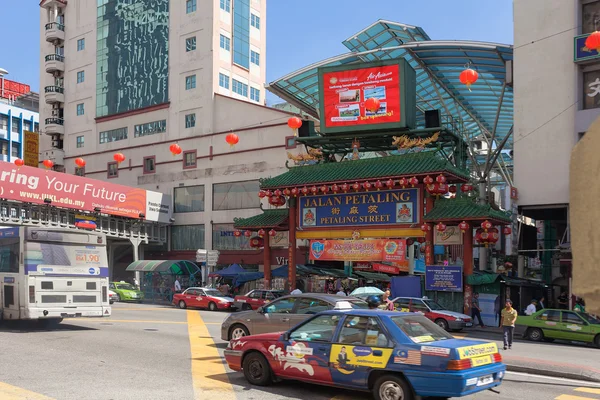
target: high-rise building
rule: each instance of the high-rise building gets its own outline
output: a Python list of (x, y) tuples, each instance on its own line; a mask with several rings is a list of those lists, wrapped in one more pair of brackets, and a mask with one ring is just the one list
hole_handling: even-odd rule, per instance
[[(41, 129), (47, 139), (42, 146), (42, 157), (52, 158), (57, 170), (132, 186), (138, 186), (172, 195), (175, 220), (165, 257), (191, 259), (198, 248), (222, 250), (222, 262), (251, 262), (252, 257), (239, 256), (239, 250), (249, 250), (247, 240), (233, 241), (233, 219), (261, 213), (258, 195), (258, 178), (280, 173), (285, 164), (285, 148), (294, 147), (293, 134), (286, 125), (289, 113), (265, 107), (266, 0), (43, 0), (41, 4), (41, 80), (46, 104), (41, 111)], [(239, 136), (239, 143), (232, 147), (224, 140), (230, 132)], [(175, 156), (169, 152), (170, 145), (177, 143), (183, 152)], [(80, 156), (87, 162), (84, 168), (78, 168), (73, 161)], [(112, 158), (117, 151), (127, 158), (119, 164)]]

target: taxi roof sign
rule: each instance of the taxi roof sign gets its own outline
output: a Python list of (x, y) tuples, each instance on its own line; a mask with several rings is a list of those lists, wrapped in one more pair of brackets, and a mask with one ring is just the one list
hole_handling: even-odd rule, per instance
[(340, 301), (336, 302), (335, 307), (334, 305), (334, 310), (341, 310), (343, 311), (352, 310), (353, 308), (350, 302), (343, 300), (345, 301)]

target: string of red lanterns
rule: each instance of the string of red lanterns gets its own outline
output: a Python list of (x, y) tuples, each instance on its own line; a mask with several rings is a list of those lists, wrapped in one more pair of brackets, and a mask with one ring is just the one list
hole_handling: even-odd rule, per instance
[(54, 166), (54, 162), (51, 160), (47, 159), (43, 161), (43, 164), (45, 168), (50, 169)]

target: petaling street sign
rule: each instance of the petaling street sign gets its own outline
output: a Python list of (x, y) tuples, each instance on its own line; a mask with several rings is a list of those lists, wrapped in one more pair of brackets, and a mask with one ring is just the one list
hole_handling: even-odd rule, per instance
[(421, 216), (420, 201), (421, 197), (420, 188), (411, 188), (407, 189), (388, 190), (327, 195), (303, 196), (299, 198), (300, 210), (300, 227), (303, 229), (337, 227), (392, 225), (412, 225), (420, 222)]
[(396, 239), (367, 239), (363, 240), (311, 240), (310, 245), (309, 260), (334, 261), (403, 262), (406, 261), (406, 240)]

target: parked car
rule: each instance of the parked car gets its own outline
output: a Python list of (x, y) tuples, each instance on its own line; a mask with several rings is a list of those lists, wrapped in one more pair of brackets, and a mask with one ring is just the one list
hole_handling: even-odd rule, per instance
[(196, 308), (203, 308), (211, 311), (222, 310), (230, 310), (234, 309), (234, 299), (223, 294), (218, 289), (208, 288), (192, 287), (187, 289), (182, 293), (176, 293), (173, 297), (173, 304), (182, 309), (189, 307)]
[(283, 296), (255, 310), (242, 311), (232, 314), (221, 324), (221, 339), (226, 340), (237, 339), (246, 335), (285, 331), (320, 311), (331, 310), (341, 301), (348, 301), (352, 307), (358, 309), (368, 309), (368, 304), (364, 301), (357, 298), (325, 294), (308, 293), (304, 294)]
[(436, 302), (428, 298), (398, 297), (393, 300), (395, 309), (398, 311), (413, 312), (421, 312), (429, 319), (447, 331), (459, 331), (467, 327), (472, 327), (472, 321), (470, 316), (457, 312), (451, 311), (446, 309)]
[(144, 297), (143, 293), (138, 288), (131, 284), (123, 281), (119, 282), (113, 282), (109, 283), (109, 289), (115, 292), (116, 296), (115, 301), (123, 301), (125, 302), (132, 301), (141, 303)]
[(524, 337), (534, 341), (552, 341), (556, 339), (562, 340), (592, 343), (600, 348), (600, 320), (586, 313), (575, 311), (552, 309), (543, 309), (529, 316), (519, 316), (516, 323), (516, 330), (517, 334), (522, 333)]
[(109, 297), (109, 304), (113, 304), (115, 301), (119, 301), (117, 300), (116, 300), (118, 296), (115, 292), (109, 289), (108, 293)]
[(287, 331), (249, 336), (232, 340), (224, 353), (228, 366), (235, 371), (242, 371), (250, 385), (266, 386), (278, 379), (294, 380), (362, 391), (371, 391), (376, 400), (402, 399), (411, 400), (423, 397), (448, 398), (460, 397), (490, 389), (502, 383), (506, 369), (495, 342), (455, 339), (448, 333), (422, 315), (374, 310), (326, 310)]
[(286, 292), (275, 290), (253, 290), (245, 295), (241, 295), (235, 296), (234, 303), (236, 309), (245, 311), (250, 309), (255, 310), (267, 303), (276, 299), (284, 295)]

